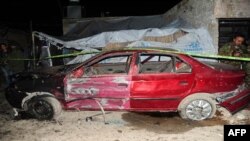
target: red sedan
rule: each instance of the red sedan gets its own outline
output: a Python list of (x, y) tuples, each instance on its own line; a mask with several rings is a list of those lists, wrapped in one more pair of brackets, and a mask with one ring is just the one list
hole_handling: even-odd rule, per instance
[(56, 118), (59, 114), (62, 108), (68, 110), (76, 109), (79, 110), (98, 110), (102, 109), (107, 110), (146, 111), (152, 111), (169, 112), (178, 111), (182, 118), (194, 120), (202, 120), (213, 117), (216, 111), (216, 105), (226, 107), (230, 112), (234, 113), (248, 105), (250, 101), (250, 90), (245, 88), (244, 81), (245, 75), (243, 71), (237, 69), (232, 66), (215, 62), (201, 62), (187, 55), (176, 53), (172, 53), (166, 50), (134, 49), (120, 50), (105, 52), (99, 54), (80, 64), (69, 66), (62, 66), (54, 68), (26, 73), (20, 73), (15, 75), (16, 81), (11, 84), (6, 90), (6, 98), (12, 106), (30, 113), (36, 118), (41, 119), (47, 119)]

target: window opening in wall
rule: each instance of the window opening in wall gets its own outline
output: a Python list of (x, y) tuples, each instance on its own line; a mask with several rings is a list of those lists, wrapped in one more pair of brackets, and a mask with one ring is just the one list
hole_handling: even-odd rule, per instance
[(223, 19), (219, 19), (219, 47), (221, 47), (225, 44), (231, 42), (235, 34), (240, 34), (244, 35), (246, 40), (245, 44), (249, 46), (250, 44), (250, 19), (248, 18), (243, 18), (236, 19), (238, 18), (233, 19), (229, 18), (221, 18)]

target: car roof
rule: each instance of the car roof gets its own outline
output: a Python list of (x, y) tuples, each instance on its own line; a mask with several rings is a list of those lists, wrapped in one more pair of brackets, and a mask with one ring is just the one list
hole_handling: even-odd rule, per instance
[(125, 48), (121, 48), (106, 50), (102, 51), (94, 56), (88, 59), (81, 63), (80, 64), (79, 66), (82, 66), (82, 64), (86, 64), (86, 63), (94, 60), (99, 57), (104, 55), (113, 53), (117, 53), (120, 54), (118, 53), (138, 52), (155, 53), (165, 53), (165, 54), (169, 53), (177, 55), (186, 55), (181, 52), (177, 50), (169, 48), (152, 47), (141, 48), (139, 47), (123, 47)]
[(145, 52), (143, 51), (147, 52), (151, 52), (166, 53), (172, 53), (176, 54), (177, 53), (182, 53), (179, 51), (174, 49), (168, 48), (152, 47), (145, 47), (147, 48), (143, 47), (145, 48), (136, 47), (132, 48), (133, 47), (123, 47), (125, 48), (121, 48), (106, 50), (103, 52), (104, 54), (108, 53), (123, 52)]

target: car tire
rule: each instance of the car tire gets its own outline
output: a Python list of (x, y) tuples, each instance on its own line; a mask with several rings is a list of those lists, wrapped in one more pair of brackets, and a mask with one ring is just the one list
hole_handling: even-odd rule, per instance
[(217, 109), (216, 108), (216, 104), (215, 102), (209, 95), (205, 94), (197, 94), (186, 97), (181, 103), (180, 103), (178, 108), (179, 114), (183, 119), (196, 120), (204, 120), (213, 117)]
[(34, 116), (34, 118), (41, 120), (49, 120), (54, 119), (56, 120), (60, 114), (62, 110), (62, 109), (61, 105), (59, 101), (53, 97), (36, 97), (32, 99), (28, 102), (28, 110), (30, 114)]

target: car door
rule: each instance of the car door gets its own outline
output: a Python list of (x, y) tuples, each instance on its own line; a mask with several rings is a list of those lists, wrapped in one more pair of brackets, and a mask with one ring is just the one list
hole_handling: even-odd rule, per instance
[(194, 83), (194, 75), (192, 72), (192, 67), (187, 63), (175, 56), (163, 54), (138, 54), (137, 61), (138, 68), (137, 72), (132, 76), (131, 89), (131, 102), (130, 104), (132, 109), (139, 110), (171, 110), (176, 109), (180, 100), (181, 96), (187, 94), (191, 89)]
[(65, 88), (67, 100), (69, 101), (67, 107), (72, 108), (72, 106), (76, 107), (80, 109), (84, 108), (85, 109), (100, 109), (100, 106), (105, 109), (114, 110), (119, 110), (126, 109), (129, 103), (128, 100), (130, 89), (129, 90), (131, 80), (130, 73), (130, 66), (132, 61), (133, 55), (132, 53), (115, 53), (111, 54), (108, 54), (100, 57), (89, 63), (85, 66), (79, 68), (67, 76), (66, 83), (65, 81), (66, 86)]

